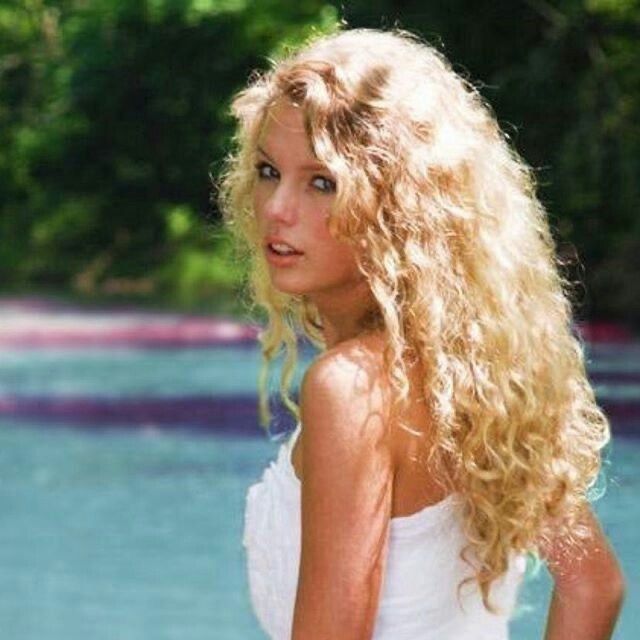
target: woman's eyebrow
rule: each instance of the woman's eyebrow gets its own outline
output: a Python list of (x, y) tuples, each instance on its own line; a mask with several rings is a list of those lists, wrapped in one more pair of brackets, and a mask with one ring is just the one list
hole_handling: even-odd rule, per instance
[(275, 164), (275, 162), (271, 157), (263, 148), (258, 145), (257, 147), (257, 151), (263, 155), (271, 162)]
[[(317, 170), (328, 172), (328, 168), (324, 165), (320, 163), (311, 163), (299, 167), (303, 170), (312, 171), (319, 171)], [(258, 145), (256, 150), (267, 158), (273, 165), (277, 164), (273, 159), (263, 148)]]

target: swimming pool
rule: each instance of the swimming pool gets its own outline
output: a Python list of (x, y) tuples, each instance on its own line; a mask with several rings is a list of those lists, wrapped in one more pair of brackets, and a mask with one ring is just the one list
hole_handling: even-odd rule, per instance
[[(267, 440), (254, 424), (254, 394), (258, 355), (254, 347), (155, 349), (110, 348), (25, 350), (5, 348), (0, 355), (0, 508), (3, 514), (0, 535), (0, 627), (6, 637), (22, 640), (95, 638), (109, 640), (187, 639), (263, 639), (250, 610), (241, 537), (244, 496), (248, 485), (257, 480), (281, 442)], [(640, 606), (640, 479), (640, 438), (628, 437), (640, 430), (633, 414), (620, 409), (621, 420), (612, 444), (608, 494), (594, 506), (622, 561), (628, 582), (627, 597), (615, 639), (636, 639)], [(590, 367), (602, 377), (601, 394), (635, 401), (640, 349), (595, 349)], [(522, 613), (512, 622), (512, 637), (521, 640), (541, 639), (550, 590), (549, 576), (544, 571), (527, 581), (521, 593)]]

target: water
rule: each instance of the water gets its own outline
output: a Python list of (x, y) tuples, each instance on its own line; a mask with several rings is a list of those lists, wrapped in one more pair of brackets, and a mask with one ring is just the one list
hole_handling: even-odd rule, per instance
[[(261, 436), (247, 437), (246, 430), (162, 428), (151, 419), (142, 426), (100, 419), (100, 430), (56, 420), (44, 407), (41, 417), (13, 418), (7, 408), (33, 398), (65, 398), (71, 393), (95, 401), (135, 398), (174, 399), (211, 394), (252, 398), (258, 359), (253, 349), (147, 350), (113, 349), (26, 351), (4, 349), (0, 359), (0, 388), (5, 417), (0, 417), (0, 622), (3, 637), (19, 640), (85, 640), (145, 640), (264, 639), (250, 610), (241, 536), (245, 489), (258, 478), (280, 445)], [(614, 637), (618, 640), (636, 639), (640, 606), (640, 504), (639, 493), (640, 439), (616, 436), (612, 442), (608, 492), (594, 507), (624, 567), (628, 586), (626, 603)], [(552, 584), (544, 568), (537, 578), (529, 578), (521, 592), (522, 614), (512, 622), (512, 638), (519, 640), (541, 639)], [(606, 387), (637, 400), (635, 376), (640, 369), (637, 351), (594, 352), (593, 371), (623, 371), (631, 380), (607, 381)]]

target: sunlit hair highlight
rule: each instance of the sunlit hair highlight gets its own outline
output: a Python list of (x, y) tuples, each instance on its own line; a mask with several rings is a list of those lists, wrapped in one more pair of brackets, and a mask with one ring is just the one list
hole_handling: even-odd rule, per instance
[(270, 423), (266, 377), (270, 362), (285, 348), (280, 390), (283, 402), (299, 420), (299, 409), (289, 392), (297, 359), (297, 337), (302, 333), (321, 349), (325, 347), (318, 311), (303, 297), (284, 294), (271, 286), (252, 207), (255, 151), (267, 112), (281, 98), (301, 106), (312, 149), (337, 179), (336, 201), (328, 222), (332, 234), (362, 250), (358, 264), (368, 280), (378, 306), (374, 319), (388, 335), (385, 361), (400, 404), (410, 391), (406, 363), (418, 359), (424, 371), (423, 392), (434, 419), (435, 441), (428, 457), (443, 485), (464, 495), (464, 530), (477, 560), (474, 573), (486, 608), (496, 611), (489, 598), (491, 583), (506, 572), (512, 552), (536, 554), (553, 539), (564, 539), (568, 551), (577, 551), (589, 533), (579, 520), (601, 467), (601, 449), (611, 440), (608, 420), (597, 405), (585, 372), (583, 347), (573, 333), (569, 283), (563, 279), (545, 212), (536, 196), (534, 175), (509, 144), (479, 92), (453, 71), (443, 55), (408, 32), (355, 29), (316, 39), (253, 79), (233, 100), (233, 113), (239, 122), (235, 150), (222, 177), (220, 202), (225, 219), (251, 264), (250, 289), (255, 302), (267, 312), (268, 322), (260, 337), (264, 359), (260, 382), (261, 424)]

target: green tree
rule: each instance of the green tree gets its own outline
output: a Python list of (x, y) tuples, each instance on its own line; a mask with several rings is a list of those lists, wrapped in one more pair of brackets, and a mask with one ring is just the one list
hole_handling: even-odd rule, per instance
[(228, 99), (255, 68), (267, 68), (267, 58), (287, 42), (297, 43), (313, 30), (331, 30), (342, 16), (350, 26), (403, 27), (418, 33), (443, 50), (458, 71), (477, 83), (518, 151), (537, 169), (540, 196), (548, 210), (561, 253), (579, 255), (588, 292), (578, 311), (590, 317), (633, 320), (640, 327), (640, 219), (638, 215), (640, 162), (640, 2), (636, 0), (498, 0), (488, 3), (454, 0), (425, 3), (418, 0), (304, 0), (294, 3), (277, 0), (15, 0), (0, 6), (0, 259), (0, 278), (5, 288), (54, 286), (94, 294), (169, 296), (182, 303), (213, 298), (236, 288), (242, 269), (231, 260), (226, 236), (218, 230), (219, 214), (210, 204), (210, 173), (215, 175), (228, 149), (232, 125), (228, 115)]
[[(0, 15), (2, 120), (7, 123), (0, 155), (0, 180), (5, 194), (0, 210), (3, 237), (11, 237), (0, 255), (0, 276), (4, 283), (70, 286), (87, 293), (104, 292), (177, 293), (177, 299), (185, 303), (195, 296), (213, 296), (222, 289), (231, 289), (239, 270), (225, 270), (215, 249), (227, 252), (225, 238), (218, 238), (214, 226), (218, 216), (210, 208), (210, 175), (226, 153), (230, 136), (228, 98), (254, 68), (267, 66), (266, 56), (287, 41), (294, 42), (336, 22), (333, 9), (313, 0), (285, 6), (272, 2), (185, 0), (99, 0), (89, 3), (78, 0), (51, 3), (35, 0), (4, 9)], [(176, 220), (181, 221), (182, 231), (176, 232)]]

